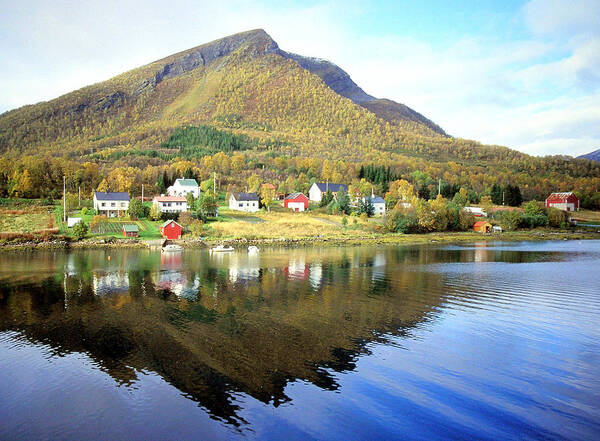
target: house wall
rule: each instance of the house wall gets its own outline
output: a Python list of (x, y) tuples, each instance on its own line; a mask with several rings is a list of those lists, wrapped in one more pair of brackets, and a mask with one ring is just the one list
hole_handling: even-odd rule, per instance
[(170, 196), (187, 196), (188, 193), (192, 193), (196, 199), (199, 197), (200, 189), (198, 186), (194, 187), (185, 187), (180, 185), (176, 182), (175, 184), (167, 188), (167, 194)]
[(127, 211), (129, 206), (129, 201), (100, 201), (96, 199), (94, 194), (94, 209), (100, 214), (105, 215), (108, 217), (118, 217), (119, 213), (123, 214), (123, 212)]
[(312, 201), (320, 202), (322, 199), (322, 193), (314, 183), (309, 190), (309, 199)]
[(162, 236), (168, 239), (179, 239), (181, 236), (181, 232), (182, 234), (181, 228), (176, 223), (172, 222), (165, 226), (166, 227), (161, 227), (161, 232)]
[(229, 208), (232, 210), (248, 212), (255, 212), (259, 211), (258, 201), (237, 201), (232, 195), (229, 200)]
[(547, 205), (548, 207), (552, 207), (565, 211), (575, 211), (577, 207), (576, 208), (576, 204), (571, 202), (567, 203), (563, 202), (559, 203), (552, 202), (548, 202)]
[(375, 203), (377, 204), (373, 204), (374, 208), (374, 214), (377, 215), (381, 215), (385, 214), (385, 204), (383, 203)]
[(167, 202), (153, 201), (154, 205), (158, 205), (161, 212), (166, 213), (178, 213), (187, 211), (187, 202)]
[(292, 210), (295, 211), (301, 212), (305, 211), (305, 203), (303, 202), (288, 202), (287, 207)]

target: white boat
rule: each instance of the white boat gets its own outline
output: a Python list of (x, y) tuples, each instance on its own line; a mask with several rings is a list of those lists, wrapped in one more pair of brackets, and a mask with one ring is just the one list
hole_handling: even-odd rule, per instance
[(230, 246), (227, 246), (219, 245), (215, 247), (210, 249), (210, 253), (217, 252), (230, 252), (234, 251), (234, 248)]
[(162, 251), (165, 252), (179, 251), (183, 250), (183, 247), (179, 245), (173, 244), (169, 244), (162, 247)]
[(251, 253), (257, 253), (259, 252), (259, 248), (255, 246), (249, 246), (248, 248), (248, 252)]

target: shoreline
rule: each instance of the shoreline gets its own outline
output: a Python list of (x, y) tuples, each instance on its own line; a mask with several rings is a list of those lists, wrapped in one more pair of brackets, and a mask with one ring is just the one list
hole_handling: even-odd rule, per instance
[[(251, 239), (246, 238), (179, 240), (173, 242), (189, 249), (195, 249), (208, 248), (221, 244), (238, 248), (254, 245), (288, 248), (294, 248), (320, 246), (356, 246), (386, 244), (409, 245), (419, 245), (431, 243), (456, 243), (490, 241), (490, 242), (505, 241), (581, 240), (600, 240), (600, 231), (532, 230), (485, 234), (473, 232), (449, 232), (418, 234), (391, 234), (378, 237), (332, 237), (292, 238), (288, 237)], [(0, 253), (8, 251), (67, 250), (98, 249), (147, 249), (158, 248), (156, 239), (148, 241), (131, 239), (115, 239), (109, 241), (94, 239), (77, 242), (70, 242), (63, 239), (35, 242), (30, 241), (22, 243), (0, 245)]]

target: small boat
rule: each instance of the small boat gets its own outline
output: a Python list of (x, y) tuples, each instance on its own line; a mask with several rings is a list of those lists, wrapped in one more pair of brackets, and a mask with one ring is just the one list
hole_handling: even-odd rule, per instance
[(234, 248), (230, 246), (227, 246), (219, 245), (215, 247), (210, 249), (210, 253), (217, 252), (230, 252), (234, 251)]
[(257, 253), (259, 252), (259, 248), (255, 246), (254, 247), (253, 245), (248, 247), (248, 252), (251, 253)]
[(162, 247), (162, 251), (165, 252), (179, 251), (183, 250), (183, 247), (179, 245), (173, 244), (169, 244)]

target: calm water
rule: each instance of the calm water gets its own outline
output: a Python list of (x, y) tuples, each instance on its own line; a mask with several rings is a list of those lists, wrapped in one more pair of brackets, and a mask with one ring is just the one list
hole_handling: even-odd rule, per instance
[(9, 439), (341, 439), (491, 439), (600, 439), (600, 241), (456, 245), (452, 246), (331, 248), (319, 250), (264, 250), (256, 257), (243, 252), (211, 256), (203, 249), (167, 254), (136, 250), (0, 254), (0, 440)]

